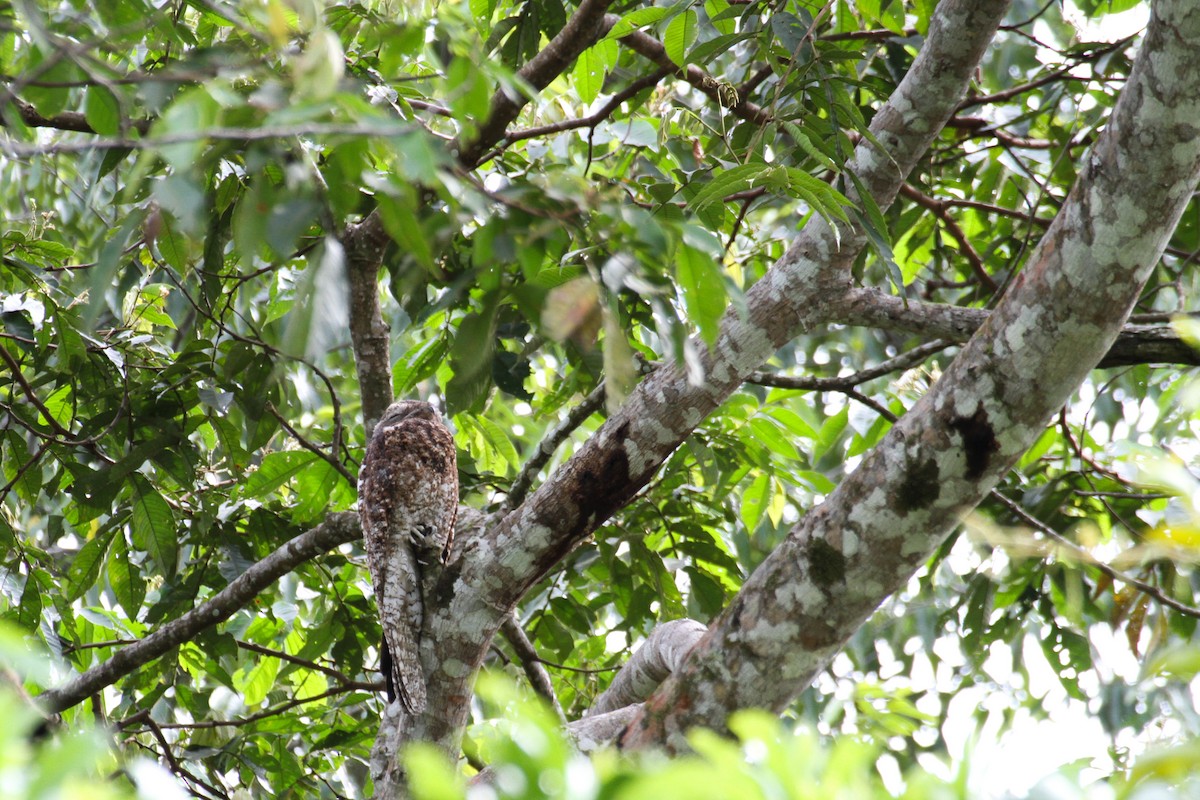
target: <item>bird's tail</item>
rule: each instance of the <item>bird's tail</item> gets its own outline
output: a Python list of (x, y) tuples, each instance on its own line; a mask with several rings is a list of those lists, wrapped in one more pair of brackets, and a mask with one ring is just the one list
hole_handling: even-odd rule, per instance
[(385, 635), (381, 644), (381, 671), (384, 675), (387, 697), (389, 704), (399, 699), (404, 710), (411, 714), (424, 712), (426, 705), (426, 694), (422, 670), (414, 648), (398, 647), (395, 658)]

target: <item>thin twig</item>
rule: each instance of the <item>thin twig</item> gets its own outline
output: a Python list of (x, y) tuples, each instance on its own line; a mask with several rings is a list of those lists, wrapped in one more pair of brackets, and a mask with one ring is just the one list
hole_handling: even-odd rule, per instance
[[(356, 484), (356, 477), (336, 458), (336, 450), (332, 453), (327, 453), (324, 449), (307, 439), (292, 427), (281, 413), (275, 408), (274, 404), (268, 402), (266, 407), (284, 429), (304, 448), (315, 454), (327, 463), (347, 480), (352, 486)], [(331, 450), (337, 446), (331, 445)]]
[(501, 629), (514, 651), (534, 691), (550, 704), (561, 722), (565, 722), (566, 718), (549, 676), (533, 644), (527, 636), (513, 610), (504, 620)]
[(1082, 547), (1071, 541), (1023, 509), (1014, 501), (994, 489), (989, 495), (1003, 505), (1023, 521), (1059, 545), (1072, 551), (1085, 563), (1094, 567), (1109, 578), (1132, 586), (1163, 605), (1193, 618), (1200, 618), (1200, 609), (1180, 602), (1163, 593), (1160, 588), (1115, 568), (1100, 560)]
[(935, 340), (884, 361), (875, 366), (846, 376), (838, 377), (787, 376), (761, 371), (752, 372), (747, 378), (747, 383), (777, 388), (818, 391), (844, 391), (858, 386), (864, 383), (897, 371), (908, 369), (936, 353), (948, 348), (954, 343), (944, 340)]
[(987, 271), (982, 259), (962, 229), (948, 212), (946, 204), (924, 194), (908, 183), (903, 183), (901, 187), (901, 193), (932, 213), (942, 222), (945, 229), (958, 245), (959, 250), (967, 261), (979, 282), (990, 292), (994, 293), (999, 286)]
[(502, 516), (518, 506), (525, 498), (537, 474), (548, 462), (560, 444), (589, 417), (603, 406), (605, 394), (603, 381), (577, 406), (570, 411), (563, 420), (548, 433), (539, 444), (533, 455), (514, 480), (509, 489), (508, 494), (498, 514)]

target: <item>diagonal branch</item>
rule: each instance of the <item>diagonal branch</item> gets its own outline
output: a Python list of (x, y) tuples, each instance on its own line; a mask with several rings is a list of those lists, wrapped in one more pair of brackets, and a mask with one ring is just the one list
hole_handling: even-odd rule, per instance
[[(822, 504), (809, 512), (753, 574), (687, 659), (646, 704), (622, 737), (622, 746), (686, 748), (685, 730), (695, 725), (719, 726), (733, 710), (750, 706), (781, 710), (806, 686), (886, 597), (907, 583), (970, 509), (986, 497), (1110, 348), (1200, 181), (1200, 144), (1195, 121), (1200, 115), (1200, 84), (1177, 66), (1200, 60), (1200, 8), (1190, 0), (1158, 1), (1129, 81), (1060, 213), (994, 312), (937, 382)], [(928, 45), (966, 8), (1005, 5), (984, 0), (944, 1), (938, 6)]]
[(142, 639), (115, 652), (111, 658), (89, 669), (65, 686), (42, 693), (37, 700), (48, 713), (59, 713), (85, 700), (90, 696), (179, 645), (194, 638), (201, 632), (226, 620), (246, 605), (262, 590), (303, 563), (319, 556), (338, 546), (354, 540), (361, 535), (357, 515), (353, 513), (330, 514), (323, 523), (295, 537), (255, 564), (210, 599)]
[[(540, 91), (569, 67), (577, 56), (597, 41), (607, 29), (605, 14), (612, 0), (583, 0), (574, 14), (558, 34), (535, 56), (518, 71), (517, 77), (536, 91)], [(515, 96), (504, 88), (493, 96), (488, 117), (481, 126), (474, 140), (461, 145), (458, 156), (460, 163), (469, 168), (476, 166), (480, 158), (497, 142), (503, 138), (507, 129), (531, 98), (523, 96)]]
[[(771, 115), (758, 105), (745, 99), (737, 87), (719, 82), (699, 67), (691, 64), (682, 69), (669, 57), (662, 43), (643, 31), (637, 30), (623, 37), (620, 41), (644, 57), (663, 68), (678, 74), (688, 83), (714, 101), (740, 118), (761, 125), (771, 121)], [(620, 18), (611, 14), (606, 21), (609, 28)]]
[[(811, 219), (783, 257), (745, 295), (745, 312), (727, 311), (714, 347), (697, 346), (703, 357), (703, 381), (693, 383), (679, 366), (662, 367), (643, 381), (614, 415), (520, 507), (491, 528), (478, 552), (498, 559), (469, 555), (462, 567), (466, 584), (488, 588), (485, 596), (459, 595), (444, 612), (462, 618), (514, 605), (522, 593), (634, 495), (690, 432), (783, 344), (803, 329), (830, 317), (850, 291), (850, 267), (867, 240), (860, 226), (843, 224), (837, 231), (817, 217)], [(1006, 8), (1003, 0), (958, 0), (939, 4), (936, 24), (906, 78), (872, 120), (872, 138), (888, 149), (885, 155), (869, 139), (861, 142), (849, 167), (882, 208), (892, 203), (904, 178), (922, 156), (963, 95), (972, 72)]]

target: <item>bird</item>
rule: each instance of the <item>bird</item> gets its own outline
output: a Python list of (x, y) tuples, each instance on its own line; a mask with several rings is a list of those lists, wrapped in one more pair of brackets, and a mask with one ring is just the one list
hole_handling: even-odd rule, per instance
[(458, 505), (458, 475), (454, 439), (437, 410), (427, 402), (408, 400), (389, 405), (370, 436), (359, 476), (359, 511), (367, 560), (382, 626), (381, 661), (389, 705), (398, 699), (406, 712), (419, 714), (426, 708), (426, 684), (418, 653), (423, 620), (422, 578), (449, 558)]

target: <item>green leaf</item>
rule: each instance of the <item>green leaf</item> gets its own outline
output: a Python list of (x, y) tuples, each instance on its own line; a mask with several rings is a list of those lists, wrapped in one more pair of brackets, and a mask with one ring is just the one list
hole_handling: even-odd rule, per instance
[(681, 244), (676, 250), (676, 264), (677, 276), (688, 312), (688, 318), (697, 325), (706, 344), (711, 347), (715, 343), (719, 330), (719, 323), (727, 305), (727, 296), (723, 273), (718, 263), (713, 257), (686, 244)]
[(490, 384), (491, 364), (495, 348), (496, 319), (499, 303), (499, 292), (493, 292), (485, 299), (481, 310), (467, 315), (460, 323), (450, 351), (450, 362), (454, 374), (447, 385), (448, 409), (454, 413), (470, 408)]
[(95, 584), (109, 546), (114, 536), (114, 529), (108, 529), (86, 542), (76, 555), (68, 569), (67, 577), (69, 589), (67, 593), (67, 600), (72, 602), (80, 597)]
[(377, 199), (381, 220), (387, 233), (400, 247), (402, 251), (410, 255), (423, 267), (431, 273), (436, 273), (431, 248), (417, 216), (412, 198), (406, 195), (399, 197), (388, 194), (378, 194)]
[(132, 540), (135, 547), (147, 551), (168, 578), (173, 578), (176, 572), (178, 557), (178, 545), (174, 515), (170, 507), (158, 492), (141, 475), (134, 475), (132, 482), (133, 503), (131, 521)]
[(609, 41), (621, 38), (638, 29), (659, 22), (671, 13), (672, 8), (665, 6), (640, 8), (622, 16), (610, 29), (604, 38)]
[(128, 548), (123, 536), (115, 536), (114, 545), (109, 553), (108, 570), (109, 581), (117, 600), (130, 619), (136, 620), (140, 615), (146, 592), (146, 582), (140, 571), (134, 568), (130, 561)]
[(584, 51), (577, 60), (573, 72), (573, 78), (582, 103), (589, 104), (598, 96), (602, 88), (605, 76), (616, 64), (618, 55), (618, 47), (615, 40), (605, 39)]
[(395, 396), (401, 397), (407, 394), (418, 383), (434, 374), (445, 358), (448, 347), (447, 339), (439, 336), (422, 342), (415, 346), (396, 362), (393, 368), (393, 391)]
[(249, 499), (264, 500), (298, 475), (319, 457), (315, 453), (294, 450), (267, 454), (263, 459), (257, 471), (245, 481), (242, 495)]
[(771, 478), (767, 473), (759, 473), (742, 495), (740, 502), (740, 517), (748, 532), (753, 533), (756, 529), (770, 501), (772, 493)]
[(690, 199), (689, 206), (697, 213), (706, 206), (723, 200), (726, 196), (764, 184), (779, 168), (760, 162), (750, 164), (742, 165), (717, 173), (709, 183), (705, 185)]
[(152, 126), (151, 138), (170, 138), (173, 143), (161, 145), (160, 151), (164, 159), (175, 169), (186, 170), (194, 168), (205, 147), (204, 131), (215, 125), (219, 112), (219, 106), (210, 94), (202, 88), (197, 87), (184, 90)]
[(313, 524), (329, 512), (346, 510), (353, 502), (356, 496), (355, 487), (348, 482), (344, 475), (323, 459), (317, 458), (296, 477), (297, 501), (294, 505), (292, 518), (299, 525)]
[(736, 21), (730, 17), (729, 12), (731, 7), (727, 0), (705, 0), (704, 6), (707, 17), (714, 28), (721, 34), (734, 34), (736, 27)]
[(279, 671), (280, 659), (268, 656), (259, 658), (253, 667), (239, 679), (235, 676), (235, 687), (242, 692), (245, 704), (251, 708), (257, 707), (265, 701), (270, 691), (274, 688)]
[(690, 8), (676, 16), (669, 22), (663, 36), (663, 44), (667, 55), (676, 64), (681, 67), (686, 66), (686, 51), (695, 40), (698, 32), (698, 14)]
[(828, 220), (849, 221), (845, 208), (854, 206), (850, 200), (831, 186), (803, 170), (789, 167), (784, 170), (786, 177), (786, 185), (790, 193), (803, 199), (816, 211)]
[(479, 68), (473, 57), (455, 57), (451, 62), (444, 81), (444, 96), (448, 98), (455, 120), (462, 126), (463, 134), (467, 139), (473, 137), (480, 121), (487, 118), (491, 94), (488, 80)]
[(115, 96), (107, 87), (100, 85), (88, 86), (86, 91), (84, 111), (85, 117), (88, 123), (97, 134), (109, 136), (116, 135), (120, 130), (120, 106)]
[(480, 429), (488, 443), (494, 450), (501, 460), (511, 467), (516, 468), (520, 463), (520, 457), (508, 436), (496, 423), (484, 416), (473, 416), (469, 419)]
[(813, 440), (817, 439), (817, 431), (796, 412), (792, 409), (781, 406), (773, 406), (764, 412), (781, 424), (794, 435), (798, 437)]
[(749, 421), (749, 425), (754, 433), (756, 440), (762, 443), (773, 452), (787, 459), (795, 460), (800, 457), (799, 453), (796, 448), (782, 433), (772, 419), (757, 416)]

